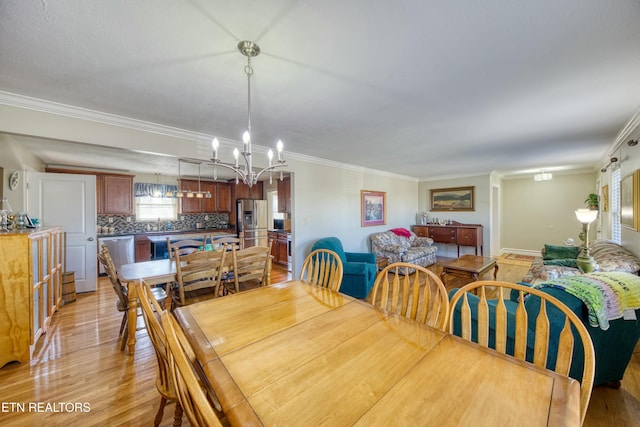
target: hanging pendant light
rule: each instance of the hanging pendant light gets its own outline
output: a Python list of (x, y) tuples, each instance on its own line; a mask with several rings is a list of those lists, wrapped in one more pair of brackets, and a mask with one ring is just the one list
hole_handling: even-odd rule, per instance
[[(271, 171), (276, 168), (287, 166), (283, 152), (283, 144), (281, 140), (278, 140), (276, 148), (278, 152), (277, 164), (273, 164), (273, 151), (269, 148), (268, 155), (269, 165), (258, 172), (253, 172), (252, 155), (251, 124), (251, 77), (253, 74), (253, 69), (251, 65), (251, 59), (260, 53), (260, 48), (255, 42), (249, 41), (241, 41), (237, 46), (240, 52), (247, 57), (247, 64), (244, 69), (247, 76), (248, 110), (247, 130), (243, 133), (243, 146), (241, 154), (236, 147), (233, 152), (234, 158), (234, 164), (222, 163), (218, 157), (219, 142), (217, 138), (212, 139), (212, 144), (213, 156), (211, 160), (214, 166), (214, 179), (217, 179), (217, 172), (216, 167), (219, 166), (232, 170), (236, 175), (236, 183), (241, 181), (251, 187), (258, 182), (258, 180), (263, 173), (270, 172), (270, 181), (271, 179)], [(239, 159), (240, 153), (244, 160), (244, 164), (241, 168), (239, 165)]]

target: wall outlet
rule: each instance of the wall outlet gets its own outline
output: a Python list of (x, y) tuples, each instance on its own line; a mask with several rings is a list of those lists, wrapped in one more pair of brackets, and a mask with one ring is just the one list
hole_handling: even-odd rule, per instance
[(128, 215), (126, 220), (129, 224), (131, 221), (131, 217), (129, 216)]
[(113, 223), (113, 217), (108, 217), (108, 223)]
[(207, 220), (209, 220), (209, 216), (207, 215), (205, 215), (204, 219)]
[(180, 218), (181, 221), (184, 221), (185, 219), (184, 215), (181, 215)]

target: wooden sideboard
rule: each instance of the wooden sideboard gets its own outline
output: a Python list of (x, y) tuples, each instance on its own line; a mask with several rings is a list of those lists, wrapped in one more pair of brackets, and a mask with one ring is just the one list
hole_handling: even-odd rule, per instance
[(415, 234), (422, 237), (428, 237), (439, 243), (445, 243), (457, 245), (458, 258), (460, 255), (460, 246), (471, 246), (475, 247), (475, 255), (478, 256), (478, 246), (480, 249), (480, 255), (483, 256), (483, 226), (478, 224), (464, 224), (453, 221), (452, 224), (446, 225), (429, 224), (427, 225), (415, 225), (411, 227)]
[(0, 346), (0, 368), (10, 361), (28, 362), (35, 344), (41, 335), (47, 331), (53, 315), (62, 304), (62, 279), (63, 251), (62, 230), (58, 227), (51, 228), (16, 230), (0, 235), (0, 271), (7, 273), (0, 275)]

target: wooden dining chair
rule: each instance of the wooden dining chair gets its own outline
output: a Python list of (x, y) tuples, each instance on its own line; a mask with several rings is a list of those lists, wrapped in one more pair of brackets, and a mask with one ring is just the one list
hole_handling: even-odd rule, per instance
[(174, 416), (174, 425), (181, 425), (182, 411), (169, 367), (167, 341), (160, 322), (160, 314), (163, 309), (153, 295), (152, 288), (147, 284), (143, 282), (136, 285), (143, 316), (149, 336), (155, 350), (158, 366), (158, 371), (156, 379), (156, 387), (161, 397), (159, 408), (154, 421), (154, 426), (158, 426), (162, 419), (165, 407), (168, 401), (176, 401), (176, 406)]
[(183, 306), (188, 303), (187, 294), (198, 290), (209, 289), (206, 293), (208, 297), (215, 298), (219, 295), (221, 275), (221, 268), (225, 261), (226, 255), (226, 251), (198, 251), (181, 256), (178, 250), (176, 253), (176, 284), (173, 294), (173, 301), (175, 306)]
[(166, 241), (167, 243), (167, 249), (170, 259), (175, 259), (175, 254), (177, 251), (180, 255), (184, 255), (198, 251), (204, 250), (206, 246), (206, 240), (204, 237), (201, 239), (190, 239), (180, 240), (172, 243), (170, 237), (167, 237)]
[(236, 237), (226, 237), (216, 238), (215, 235), (207, 235), (204, 242), (209, 242), (213, 249), (221, 249), (225, 247), (229, 252), (233, 248), (240, 249), (240, 244), (241, 240)]
[(160, 316), (168, 347), (168, 364), (174, 386), (181, 406), (190, 422), (194, 426), (214, 427), (222, 426), (214, 405), (208, 397), (207, 390), (211, 388), (201, 380), (202, 376), (198, 375), (192, 358), (188, 355), (194, 353), (182, 330), (173, 316), (165, 310)]
[[(403, 262), (396, 262), (387, 266), (379, 272), (368, 299), (371, 304), (382, 309), (386, 312), (400, 315), (442, 330), (446, 330), (449, 317), (449, 303), (446, 288), (438, 276), (425, 267)], [(411, 274), (401, 274), (410, 269), (415, 271)]]
[[(103, 266), (111, 283), (112, 287), (118, 298), (116, 305), (118, 311), (123, 313), (123, 316), (118, 336), (122, 335), (121, 351), (124, 351), (128, 338), (128, 314), (129, 304), (127, 287), (122, 285), (117, 275), (117, 272), (107, 247), (104, 243), (101, 248), (101, 252), (97, 254), (98, 260)], [(164, 307), (167, 298), (167, 294), (165, 290), (161, 288), (153, 288), (154, 298)]]
[(270, 243), (266, 246), (255, 246), (240, 250), (232, 250), (233, 260), (233, 281), (234, 285), (233, 289), (227, 288), (231, 292), (240, 292), (242, 287), (251, 288), (270, 285), (271, 263), (271, 248)]
[(326, 249), (318, 249), (313, 251), (306, 257), (301, 270), (300, 276), (300, 280), (306, 283), (331, 289), (336, 292), (339, 292), (342, 283), (343, 273), (343, 265), (339, 256), (336, 252)]
[[(462, 338), (530, 363), (543, 368), (549, 368), (562, 375), (568, 376), (571, 367), (576, 339), (576, 333), (584, 354), (584, 361), (580, 392), (581, 421), (584, 421), (593, 385), (595, 370), (595, 353), (589, 333), (580, 319), (563, 303), (549, 294), (537, 289), (518, 284), (500, 281), (477, 281), (460, 288), (450, 299), (450, 312), (449, 331), (454, 334), (454, 324), (459, 320)], [(540, 308), (537, 312), (535, 318), (528, 313), (525, 307), (526, 298), (540, 298)], [(564, 316), (564, 325), (561, 331), (552, 331), (550, 327), (550, 316)], [(506, 304), (517, 304), (514, 316), (507, 316)], [(550, 348), (557, 346), (555, 360), (551, 360)], [(533, 339), (527, 335), (529, 331), (533, 331)], [(472, 318), (478, 319), (472, 322)]]

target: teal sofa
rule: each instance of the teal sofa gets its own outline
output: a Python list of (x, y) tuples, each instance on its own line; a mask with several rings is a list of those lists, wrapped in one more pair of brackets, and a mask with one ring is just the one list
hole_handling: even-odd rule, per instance
[[(621, 318), (609, 321), (609, 328), (605, 330), (590, 325), (588, 311), (582, 300), (561, 289), (553, 287), (553, 280), (544, 285), (539, 285), (543, 291), (555, 297), (561, 301), (582, 319), (589, 332), (594, 346), (596, 361), (594, 385), (605, 384), (612, 387), (619, 387), (626, 368), (633, 354), (634, 349), (640, 337), (640, 309), (635, 309), (635, 320), (625, 320)], [(533, 338), (535, 330), (534, 320), (540, 308), (540, 298), (530, 295), (526, 300), (525, 305), (529, 319), (529, 327), (527, 353), (527, 360), (533, 360)], [(513, 354), (513, 340), (515, 324), (515, 313), (517, 306), (517, 293), (513, 293), (510, 300), (505, 302), (508, 311), (507, 328), (508, 335), (507, 346), (507, 354)], [(564, 323), (564, 316), (559, 310), (549, 307), (548, 312), (550, 320), (552, 342), (557, 342), (557, 338)], [(569, 375), (573, 378), (580, 380), (583, 367), (583, 348), (578, 344), (574, 349), (574, 360)], [(452, 310), (454, 325), (453, 333), (461, 337), (460, 314), (461, 301)], [(473, 319), (477, 319), (477, 310), (478, 296), (468, 294)], [(558, 347), (552, 346), (549, 351), (547, 367), (553, 370)], [(628, 276), (625, 280), (632, 287), (640, 287), (640, 277), (626, 273), (617, 273)], [(494, 331), (490, 328), (489, 346), (495, 346)], [(490, 324), (495, 326), (495, 312), (490, 308)], [(477, 330), (472, 328), (472, 339), (477, 341)], [(489, 301), (490, 307), (495, 307), (496, 301)], [(450, 291), (450, 299), (457, 289)], [(579, 340), (578, 334), (574, 332), (575, 338)]]
[(341, 242), (337, 237), (328, 237), (319, 240), (312, 246), (311, 251), (318, 249), (327, 249), (336, 252), (339, 256), (343, 265), (343, 277), (340, 292), (352, 296), (356, 298), (363, 299), (367, 297), (375, 281), (377, 270), (376, 256), (372, 253), (363, 253), (345, 252)]

